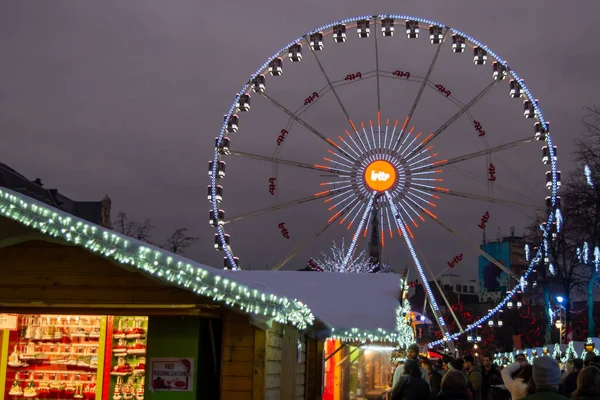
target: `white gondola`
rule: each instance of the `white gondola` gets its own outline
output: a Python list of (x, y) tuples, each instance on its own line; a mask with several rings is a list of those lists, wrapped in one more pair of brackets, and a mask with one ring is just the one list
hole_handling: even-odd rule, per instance
[(453, 34), (452, 37), (452, 51), (455, 53), (461, 53), (465, 51), (466, 46), (465, 39), (464, 37), (457, 34)]
[(244, 93), (240, 95), (239, 96), (236, 103), (236, 108), (242, 112), (246, 112), (250, 111), (250, 101), (251, 97), (249, 93)]
[(239, 268), (239, 258), (237, 257), (233, 257), (233, 260), (235, 264), (235, 266), (232, 266), (230, 260), (229, 262), (229, 257), (225, 256), (224, 259), (224, 269), (228, 269)]
[[(550, 162), (550, 152), (548, 146), (544, 146), (543, 148), (542, 146), (542, 163), (545, 164), (549, 164)], [(557, 148), (556, 146), (552, 146), (553, 152), (553, 156), (552, 158), (555, 162), (557, 159)]]
[[(545, 175), (546, 177), (546, 187), (548, 190), (552, 189), (552, 181), (553, 183), (552, 176), (552, 171), (547, 171)], [(556, 175), (556, 180), (557, 188), (560, 188), (561, 184), (561, 172), (557, 170)]]
[[(219, 179), (221, 179), (225, 177), (226, 162), (222, 161), (218, 161), (216, 171), (218, 180)], [(212, 177), (213, 169), (214, 164), (213, 161), (209, 161), (209, 166), (208, 173), (210, 177)]]
[(215, 138), (215, 150), (217, 150), (218, 151), (220, 155), (226, 155), (230, 154), (230, 141), (229, 137), (224, 136), (220, 142), (218, 137)]
[(368, 38), (370, 35), (370, 21), (366, 19), (361, 20), (357, 21), (357, 31), (359, 38)]
[(289, 47), (288, 52), (288, 58), (293, 62), (298, 62), (302, 60), (302, 47), (301, 43), (296, 43)]
[(508, 73), (507, 69), (504, 65), (497, 61), (496, 61), (492, 63), (493, 73), (493, 79), (496, 80), (503, 80), (507, 77)]
[(281, 57), (278, 57), (274, 59), (269, 63), (269, 67), (268, 69), (269, 73), (273, 76), (278, 76), (282, 75), (283, 69), (283, 61)]
[(333, 38), (334, 42), (338, 43), (342, 43), (346, 41), (346, 26), (343, 24), (338, 24), (340, 25), (335, 25), (333, 28)]
[(266, 80), (264, 75), (260, 74), (255, 77), (252, 81), (252, 89), (254, 92), (261, 93), (265, 91), (265, 84)]
[[(216, 234), (215, 235), (214, 244), (214, 248), (219, 251), (223, 251), (226, 249), (225, 248), (221, 242), (220, 238), (218, 233)], [(224, 234), (225, 244), (229, 249), (230, 247), (230, 235), (228, 234)]]
[[(217, 203), (221, 202), (223, 198), (223, 188), (221, 185), (217, 185), (216, 188), (216, 196), (215, 196)], [(212, 185), (208, 185), (207, 196), (209, 202), (212, 202)]]
[(389, 37), (393, 36), (394, 32), (394, 19), (390, 18), (385, 18), (381, 20), (381, 27), (382, 33), (384, 37)]
[(324, 47), (323, 38), (324, 37), (322, 32), (317, 32), (310, 35), (309, 40), (310, 47), (315, 51), (319, 51), (323, 50)]
[[(536, 115), (536, 111), (533, 102), (532, 103), (529, 99), (523, 101), (524, 117), (527, 118), (534, 118)], [(537, 99), (536, 101), (536, 106), (537, 104)]]
[(227, 120), (227, 115), (224, 116), (224, 120), (227, 121), (227, 132), (232, 133), (234, 133), (238, 131), (239, 125), (239, 118), (237, 115), (233, 114)]
[(482, 65), (486, 64), (488, 56), (487, 55), (487, 51), (479, 46), (475, 46), (473, 49), (473, 63), (476, 65)]
[(433, 44), (440, 44), (443, 38), (443, 28), (440, 26), (432, 25), (429, 27), (430, 39), (430, 43)]
[(537, 122), (534, 124), (535, 130), (535, 138), (536, 140), (545, 141), (547, 135), (549, 131), (549, 123), (547, 122), (544, 127), (541, 122)]
[(510, 87), (510, 93), (509, 93), (511, 98), (518, 98), (523, 97), (524, 94), (522, 88), (520, 84), (517, 80), (513, 79), (511, 79), (509, 83)]
[(215, 215), (213, 210), (210, 210), (209, 215), (209, 224), (214, 227), (216, 227), (219, 225), (224, 225), (225, 213), (225, 211), (221, 209), (220, 208), (217, 212), (217, 216), (215, 219)]
[(411, 39), (415, 39), (418, 38), (419, 34), (419, 22), (417, 21), (411, 20), (407, 20), (406, 23), (406, 32), (407, 38)]

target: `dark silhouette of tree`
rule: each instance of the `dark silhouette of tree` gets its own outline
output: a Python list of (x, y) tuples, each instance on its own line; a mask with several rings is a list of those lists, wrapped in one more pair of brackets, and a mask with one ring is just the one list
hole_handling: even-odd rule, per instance
[[(126, 212), (120, 210), (113, 225), (116, 231), (130, 237), (150, 244), (154, 244), (152, 241), (152, 232), (155, 227), (152, 223), (151, 219), (146, 218), (143, 223), (140, 223), (130, 220)], [(187, 228), (178, 228), (167, 238), (161, 247), (176, 254), (182, 254), (184, 250), (197, 242), (199, 237), (189, 236)]]
[(166, 239), (166, 243), (162, 247), (176, 254), (182, 254), (186, 248), (196, 243), (200, 239), (199, 237), (189, 236), (187, 233), (187, 228), (180, 228), (175, 230), (171, 236)]

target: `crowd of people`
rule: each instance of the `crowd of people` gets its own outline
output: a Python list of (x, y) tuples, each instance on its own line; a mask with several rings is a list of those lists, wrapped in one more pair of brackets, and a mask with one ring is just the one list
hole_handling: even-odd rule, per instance
[(600, 357), (590, 353), (583, 359), (571, 360), (564, 371), (553, 357), (546, 356), (536, 357), (530, 365), (525, 355), (518, 355), (513, 363), (502, 368), (497, 366), (490, 355), (484, 355), (481, 367), (472, 356), (468, 355), (462, 358), (444, 357), (439, 366), (430, 359), (419, 357), (419, 346), (414, 344), (407, 348), (406, 359), (396, 367), (393, 377), (391, 400), (564, 400), (600, 400)]

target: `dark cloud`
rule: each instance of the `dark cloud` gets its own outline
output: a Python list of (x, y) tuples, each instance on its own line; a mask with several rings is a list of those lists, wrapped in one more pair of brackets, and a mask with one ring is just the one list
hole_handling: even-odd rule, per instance
[[(56, 0), (50, 3), (6, 1), (0, 3), (0, 123), (3, 141), (1, 160), (30, 177), (38, 177), (77, 199), (98, 199), (108, 192), (116, 210), (127, 210), (134, 218), (154, 218), (158, 237), (166, 236), (170, 229), (184, 225), (204, 239), (189, 255), (220, 267), (221, 256), (211, 249), (213, 231), (207, 226), (206, 171), (220, 123), (237, 90), (267, 57), (297, 36), (320, 25), (349, 16), (387, 12), (408, 14), (437, 20), (479, 38), (509, 62), (539, 99), (560, 150), (562, 171), (571, 169), (566, 156), (578, 131), (583, 105), (596, 103), (600, 80), (597, 74), (596, 7), (594, 0), (550, 4), (545, 0), (492, 2), (466, 1), (380, 1), (375, 5), (365, 1), (248, 2), (144, 1), (73, 2)], [(329, 214), (319, 201), (292, 210), (231, 226), (235, 251), (256, 267), (274, 264), (323, 224)], [(483, 159), (445, 172), (446, 185), (458, 190), (523, 202), (542, 202), (544, 195), (541, 153), (537, 145), (499, 155), (499, 180), (492, 190), (485, 182)], [(236, 159), (229, 162), (225, 207), (229, 216), (274, 204), (264, 183), (272, 173), (270, 165)], [(473, 108), (473, 115), (486, 124), (490, 147), (531, 134), (530, 122), (522, 119), (520, 101), (508, 99), (506, 84)], [(234, 146), (239, 149), (269, 155), (275, 150), (275, 135), (287, 121), (286, 116), (255, 95), (252, 112), (243, 119)], [(460, 59), (446, 50), (432, 77), (452, 88), (457, 98), (466, 102), (489, 82), (489, 69), (477, 70), (466, 55)], [(474, 251), (429, 220), (414, 233), (433, 270), (437, 270), (456, 253), (470, 253), (465, 274), (472, 274), (476, 260)], [(292, 108), (325, 82), (308, 53), (304, 64), (287, 67), (281, 81), (269, 80), (271, 94)], [(322, 57), (325, 68), (336, 80), (353, 71), (373, 69), (372, 42), (358, 42), (353, 31), (343, 53), (328, 41)], [(406, 68), (424, 76), (433, 50), (423, 37), (417, 45), (398, 35), (382, 46), (382, 69)], [(466, 200), (442, 198), (436, 210), (441, 219), (462, 230), (473, 244), (482, 239), (475, 223), (487, 206)], [(481, 148), (468, 119), (463, 118), (441, 136), (435, 148), (444, 159)], [(313, 163), (326, 155), (327, 146), (297, 125), (280, 157)], [(370, 81), (339, 89), (355, 121), (374, 119), (374, 87)], [(320, 181), (312, 172), (280, 167), (281, 202), (314, 193)], [(304, 115), (313, 125), (335, 137), (348, 127), (332, 94)], [(391, 118), (403, 120), (419, 85), (385, 81), (383, 112)], [(433, 131), (457, 109), (428, 91), (414, 119), (417, 130)], [(512, 224), (522, 231), (526, 212), (493, 206), (496, 217), (487, 234), (494, 239), (498, 225), (504, 234)], [(295, 261), (299, 267), (308, 255), (325, 250), (343, 232), (336, 225)], [(386, 242), (386, 254), (398, 269), (409, 262), (402, 242)], [(294, 240), (282, 241), (276, 226), (283, 218), (290, 227)]]

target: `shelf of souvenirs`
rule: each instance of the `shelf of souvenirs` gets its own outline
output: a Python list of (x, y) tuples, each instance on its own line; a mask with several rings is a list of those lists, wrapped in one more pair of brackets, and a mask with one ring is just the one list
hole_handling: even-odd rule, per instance
[[(36, 372), (30, 371), (21, 371), (16, 373), (8, 395), (14, 397), (23, 397), (27, 398), (40, 397), (47, 398), (49, 394), (52, 397), (57, 396), (61, 398), (64, 396), (76, 398), (85, 398), (90, 399), (95, 397), (96, 389), (96, 375), (91, 373), (83, 374), (79, 372), (53, 371)], [(87, 375), (85, 379), (81, 379), (83, 375)]]
[(68, 367), (78, 367), (96, 369), (98, 361), (98, 344), (57, 345), (51, 344), (43, 346), (31, 342), (26, 345), (22, 345), (16, 344), (8, 358), (8, 367), (21, 368), (27, 367), (32, 363), (39, 364), (64, 365)]
[[(111, 369), (111, 375), (116, 376), (142, 375), (146, 374), (145, 373), (146, 361), (145, 357), (135, 358), (137, 359), (132, 360), (128, 360), (124, 357), (119, 357), (116, 365)], [(132, 363), (128, 362), (132, 361)]]
[(113, 339), (116, 340), (126, 339), (130, 340), (144, 338), (146, 334), (147, 329), (143, 327), (143, 324), (147, 322), (147, 317), (138, 317), (134, 318), (123, 318), (119, 320), (117, 326), (113, 332)]

